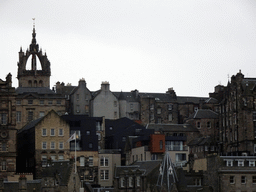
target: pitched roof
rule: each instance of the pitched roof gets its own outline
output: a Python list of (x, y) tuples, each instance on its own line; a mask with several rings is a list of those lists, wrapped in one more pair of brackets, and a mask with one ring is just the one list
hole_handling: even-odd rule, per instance
[(55, 177), (59, 178), (59, 185), (67, 185), (69, 180), (73, 165), (74, 164), (69, 161), (54, 161), (50, 163), (48, 167), (44, 168), (43, 169), (42, 173), (42, 177)]
[(197, 110), (192, 114), (187, 118), (189, 119), (218, 119), (218, 113), (215, 112), (209, 109), (199, 109)]
[(115, 170), (115, 177), (119, 177), (124, 174), (127, 173), (127, 174), (132, 173), (136, 173), (134, 172), (139, 171), (145, 176), (150, 175), (151, 172), (160, 165), (162, 161), (157, 161), (157, 160), (155, 161), (138, 161), (131, 165), (127, 166), (117, 166)]
[(199, 132), (198, 129), (193, 126), (194, 125), (188, 124), (148, 124), (147, 129), (154, 129), (156, 131), (161, 131), (178, 132)]
[(200, 103), (202, 101), (204, 102), (210, 98), (208, 97), (193, 97), (181, 96), (177, 96), (177, 101), (179, 104), (192, 103)]
[(145, 98), (155, 98), (156, 101), (161, 102), (161, 101), (166, 102), (175, 102), (177, 101), (175, 96), (174, 98), (171, 94), (167, 93), (139, 93), (140, 97)]
[(207, 137), (200, 137), (196, 138), (188, 143), (188, 146), (192, 146), (197, 145), (198, 146), (212, 143), (212, 138), (209, 136), (205, 136)]
[(35, 127), (40, 121), (41, 123), (41, 120), (45, 118), (49, 114), (53, 112), (57, 115), (59, 116), (54, 110), (50, 110), (52, 111), (49, 111), (46, 115), (35, 120), (33, 120), (28, 123), (22, 128), (19, 130), (18, 129), (18, 133), (20, 133), (26, 130), (28, 130)]

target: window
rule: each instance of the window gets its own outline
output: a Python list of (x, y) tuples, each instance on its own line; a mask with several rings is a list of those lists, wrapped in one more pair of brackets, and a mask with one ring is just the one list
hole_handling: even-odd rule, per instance
[(154, 120), (154, 113), (151, 113), (150, 116), (150, 120)]
[(52, 99), (51, 101), (50, 99), (48, 102), (49, 105), (52, 105), (53, 103)]
[(249, 162), (249, 166), (255, 167), (255, 161), (254, 160), (250, 160)]
[(246, 176), (241, 176), (241, 184), (246, 184)]
[(101, 157), (100, 160), (100, 166), (104, 166), (102, 167), (106, 166), (104, 167), (108, 166), (108, 158), (106, 157)]
[(117, 112), (115, 110), (114, 114), (114, 118), (117, 118)]
[(17, 100), (16, 103), (16, 105), (21, 105), (21, 100)]
[(45, 129), (42, 129), (42, 136), (47, 136), (47, 129), (43, 128)]
[(157, 123), (160, 124), (161, 124), (161, 118), (157, 118)]
[(130, 110), (133, 111), (133, 104), (130, 104)]
[(17, 122), (21, 122), (21, 111), (17, 111), (16, 114), (16, 120)]
[(43, 117), (45, 114), (43, 111), (40, 111), (39, 114), (39, 118)]
[(33, 120), (33, 111), (28, 111), (28, 122), (29, 122)]
[(253, 114), (253, 121), (256, 121), (256, 111), (254, 111)]
[(163, 141), (161, 139), (159, 142), (160, 150), (164, 149), (163, 148)]
[(89, 167), (93, 167), (93, 156), (89, 156)]
[(117, 101), (114, 101), (114, 107), (117, 107)]
[(99, 121), (97, 121), (96, 124), (96, 130), (99, 131), (101, 130), (101, 125)]
[(7, 170), (6, 161), (2, 161), (2, 171), (6, 171)]
[(207, 124), (207, 128), (211, 128), (211, 122), (208, 121)]
[(244, 160), (238, 160), (238, 166), (244, 166)]
[(7, 123), (7, 114), (6, 113), (2, 113), (1, 116), (1, 123), (2, 125), (6, 125)]
[(28, 102), (29, 105), (32, 105), (33, 104), (33, 100), (31, 99), (29, 99)]
[(51, 149), (55, 149), (55, 142), (53, 141), (51, 141), (50, 149), (51, 147)]
[(184, 153), (176, 153), (176, 162), (181, 161), (186, 161), (186, 154)]
[(7, 147), (6, 143), (2, 143), (2, 147), (1, 151), (7, 151)]
[(50, 131), (50, 134), (51, 136), (55, 136), (55, 129), (52, 128)]
[(122, 176), (120, 179), (120, 185), (122, 189), (124, 186), (124, 180), (125, 180)]
[(85, 157), (80, 157), (80, 166), (85, 166)]
[(93, 148), (93, 144), (91, 143), (89, 143), (89, 148), (92, 149)]
[(64, 136), (64, 131), (61, 127), (59, 130), (59, 136)]
[(64, 149), (64, 142), (59, 142), (59, 149)]
[(158, 158), (157, 154), (152, 154), (151, 156), (151, 160), (158, 160)]
[(61, 100), (57, 100), (57, 105), (61, 105)]
[(233, 166), (233, 160), (227, 160), (226, 162), (226, 166)]
[(51, 160), (55, 161), (56, 159), (56, 155), (51, 155)]
[(136, 183), (139, 188), (140, 185), (140, 176), (137, 176), (136, 179)]
[(168, 114), (168, 120), (170, 121), (174, 120), (172, 118), (172, 114)]
[(42, 149), (47, 149), (47, 142), (42, 142)]
[(199, 122), (197, 122), (197, 128), (200, 129), (201, 127), (201, 123)]
[(150, 104), (150, 110), (154, 110), (154, 104)]
[(133, 178), (131, 177), (129, 177), (129, 187), (133, 187)]
[(90, 135), (90, 131), (87, 130), (86, 133), (86, 135)]
[(161, 108), (157, 108), (157, 114), (161, 114)]
[(168, 109), (169, 111), (173, 110), (173, 105), (171, 104), (168, 105)]
[(195, 178), (195, 185), (197, 186), (201, 186), (201, 178), (197, 178), (196, 180)]
[(42, 167), (46, 167), (47, 165), (47, 156), (43, 155), (42, 157), (41, 155)]
[(80, 105), (77, 105), (76, 108), (76, 112), (79, 113), (80, 111)]
[(64, 156), (63, 155), (59, 155), (58, 158), (60, 160), (64, 160)]
[(235, 177), (234, 176), (230, 176), (230, 184), (234, 184), (235, 182)]
[(79, 100), (79, 94), (76, 94), (76, 100)]
[(100, 173), (100, 179), (103, 180), (108, 180), (109, 178), (109, 170), (101, 170)]
[(252, 176), (252, 183), (255, 184), (256, 184), (256, 176)]
[(40, 100), (40, 105), (44, 105), (44, 100)]

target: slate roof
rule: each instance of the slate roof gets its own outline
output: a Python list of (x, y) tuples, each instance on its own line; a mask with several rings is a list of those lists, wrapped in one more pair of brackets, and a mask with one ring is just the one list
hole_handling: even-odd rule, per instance
[(197, 128), (196, 129), (193, 125), (187, 124), (148, 124), (147, 129), (154, 129), (156, 131), (161, 131), (178, 132), (199, 132)]
[(124, 92), (120, 91), (122, 92), (111, 92), (120, 100), (125, 100), (131, 102), (138, 102), (139, 100), (139, 95), (136, 99), (135, 93), (133, 92)]
[(218, 119), (218, 113), (215, 112), (209, 109), (199, 109), (197, 110), (192, 114), (187, 118), (189, 119)]
[(18, 130), (17, 134), (18, 133), (20, 133), (26, 130), (28, 130), (35, 127), (40, 121), (46, 117), (49, 113), (53, 112), (57, 114), (58, 115), (54, 110), (50, 110), (52, 111), (49, 111), (46, 115), (35, 120), (33, 120), (26, 124), (22, 129)]
[(169, 93), (139, 93), (140, 97), (149, 98), (155, 98), (156, 101), (161, 102), (161, 101), (166, 102), (174, 102), (178, 101), (176, 99), (176, 97), (172, 97)]
[(256, 78), (244, 78), (242, 81), (242, 86), (244, 93), (245, 94), (249, 95), (253, 93), (251, 92), (255, 89), (256, 85)]
[(49, 167), (44, 168), (42, 172), (42, 177), (50, 177), (59, 178), (59, 185), (67, 185), (70, 177), (73, 165), (74, 164), (69, 161), (55, 161), (51, 162)]
[(31, 121), (27, 124), (21, 129), (16, 132), (19, 133), (20, 133), (24, 131), (28, 130), (35, 127), (44, 117), (40, 117), (42, 118), (39, 118), (35, 120)]
[(136, 172), (134, 171), (138, 170), (142, 172), (142, 175), (146, 176), (148, 175), (156, 168), (160, 165), (162, 161), (158, 161), (157, 160), (153, 161), (138, 161), (131, 165), (127, 166), (117, 166), (115, 170), (115, 177), (118, 178), (118, 177), (126, 172), (128, 173), (132, 171), (132, 172)]
[(200, 103), (201, 99), (202, 100), (205, 102), (207, 100), (209, 100), (209, 97), (193, 97), (181, 96), (177, 96), (177, 101), (179, 104), (194, 103)]
[(207, 144), (208, 144), (212, 143), (212, 140), (210, 136), (205, 136), (207, 137), (200, 137), (195, 139), (191, 141), (186, 145), (191, 146), (196, 146), (194, 145), (201, 146)]

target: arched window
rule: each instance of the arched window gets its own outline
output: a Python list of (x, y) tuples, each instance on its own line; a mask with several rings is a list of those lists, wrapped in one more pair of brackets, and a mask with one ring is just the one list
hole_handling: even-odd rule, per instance
[(32, 87), (32, 81), (30, 79), (28, 82), (28, 87)]
[(37, 81), (35, 79), (34, 83), (34, 87), (37, 87)]
[(43, 81), (41, 79), (39, 82), (39, 87), (43, 87)]

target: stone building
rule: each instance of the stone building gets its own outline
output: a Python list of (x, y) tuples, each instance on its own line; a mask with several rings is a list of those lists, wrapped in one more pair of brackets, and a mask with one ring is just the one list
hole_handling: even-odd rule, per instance
[(219, 114), (209, 109), (199, 109), (189, 116), (189, 117), (186, 121), (186, 122), (191, 124), (195, 127), (200, 131), (201, 136), (211, 136), (213, 140), (214, 138), (216, 143), (217, 142), (219, 138)]
[(18, 131), (17, 142), (17, 148), (18, 152), (17, 163), (18, 161), (17, 168), (18, 172), (30, 172), (34, 174), (34, 178), (41, 178), (42, 169), (47, 166), (49, 162), (56, 160), (68, 160), (70, 157), (70, 148), (67, 142), (70, 136), (69, 124), (63, 119), (52, 109), (48, 114), (36, 120), (32, 121)]
[(0, 109), (0, 178), (5, 178), (10, 177), (14, 175), (16, 171), (16, 158), (17, 154), (16, 147), (16, 137), (17, 131), (15, 127), (16, 125), (16, 115), (15, 100), (16, 96), (15, 89), (12, 85), (12, 75), (9, 73), (6, 77), (6, 82), (1, 79), (0, 80), (0, 96), (1, 100)]
[(219, 100), (219, 122), (220, 128), (219, 132), (220, 136), (219, 135), (220, 140), (219, 144), (221, 149), (221, 152), (226, 153), (238, 152), (242, 153), (255, 154), (256, 152), (256, 146), (255, 142), (256, 134), (256, 78), (245, 78), (240, 70), (237, 74), (232, 76), (230, 82), (228, 82), (227, 86), (215, 86), (215, 93), (210, 93), (210, 96), (214, 97)]
[[(16, 128), (19, 129), (25, 125), (32, 120), (34, 120), (43, 116), (52, 109), (56, 111), (60, 114), (65, 114), (65, 97), (56, 93), (50, 89), (50, 78), (51, 72), (50, 63), (47, 57), (47, 55), (42, 53), (42, 50), (39, 50), (39, 46), (36, 42), (36, 36), (35, 29), (33, 27), (32, 40), (28, 50), (24, 53), (21, 48), (19, 53), (18, 72), (17, 79), (18, 77), (19, 86), (16, 90), (17, 95), (16, 102)], [(31, 58), (31, 68), (29, 68), (29, 61)]]
[(93, 94), (92, 107), (92, 116), (95, 117), (100, 117), (104, 116), (107, 119), (117, 119), (120, 117), (119, 110), (119, 104), (118, 99), (110, 90), (110, 86), (109, 82), (102, 82), (101, 87), (101, 89)]
[(113, 187), (115, 166), (120, 166), (121, 164), (121, 155), (119, 151), (117, 150), (100, 150), (99, 153), (99, 164), (98, 179), (99, 177), (98, 184), (102, 187)]
[(179, 117), (177, 99), (175, 91), (171, 88), (166, 92), (168, 93), (141, 93), (139, 94), (140, 98), (140, 103), (141, 107), (140, 111), (141, 121), (143, 125), (155, 123), (158, 124), (163, 124), (178, 123), (178, 119)]
[(91, 116), (90, 112), (91, 112), (90, 108), (91, 108), (90, 104), (92, 97), (92, 95), (89, 89), (87, 88), (86, 83), (84, 79), (80, 79), (82, 80), (79, 80), (79, 84), (78, 87), (74, 88), (70, 94), (70, 101), (71, 107), (70, 105), (71, 110), (71, 114), (78, 115), (84, 115)]

